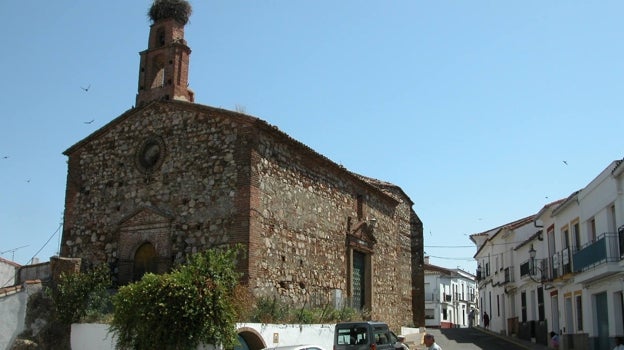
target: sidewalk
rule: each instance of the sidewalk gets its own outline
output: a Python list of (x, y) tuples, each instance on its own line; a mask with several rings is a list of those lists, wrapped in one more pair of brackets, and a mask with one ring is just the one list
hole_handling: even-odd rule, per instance
[(543, 350), (550, 349), (549, 347), (542, 344), (535, 343), (526, 340), (511, 336), (507, 336), (494, 332), (488, 330), (479, 326), (477, 326), (472, 329), (478, 330), (486, 334), (493, 336), (498, 337), (526, 349), (535, 350)]

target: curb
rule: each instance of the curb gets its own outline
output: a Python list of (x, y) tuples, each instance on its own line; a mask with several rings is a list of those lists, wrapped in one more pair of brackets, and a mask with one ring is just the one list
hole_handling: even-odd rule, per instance
[[(513, 344), (528, 350), (534, 349), (534, 348), (519, 340), (514, 337), (505, 336), (492, 331), (487, 330), (479, 326), (476, 326), (472, 328), (475, 329), (483, 333), (494, 336), (500, 339), (502, 339)], [(546, 348), (548, 347), (543, 347)]]

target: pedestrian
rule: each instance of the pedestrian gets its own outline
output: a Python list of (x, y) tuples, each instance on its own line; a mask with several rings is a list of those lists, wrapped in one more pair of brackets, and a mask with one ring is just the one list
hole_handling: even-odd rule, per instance
[(469, 326), (471, 329), (474, 325), (474, 319), (475, 315), (474, 308), (472, 308), (469, 313), (468, 318), (469, 322)]
[(551, 342), (551, 347), (555, 349), (559, 349), (559, 336), (553, 331), (551, 331), (550, 334), (551, 339), (550, 344)]
[(489, 328), (489, 324), (490, 320), (489, 315), (488, 316), (487, 312), (484, 312), (483, 318), (484, 324), (484, 326), (486, 329)]
[(423, 341), (426, 347), (425, 349), (428, 350), (442, 350), (442, 348), (438, 345), (435, 343), (435, 339), (433, 335), (428, 333), (424, 335)]
[(619, 336), (615, 338), (615, 345), (616, 345), (613, 350), (624, 350), (624, 337), (620, 336)]
[(395, 349), (402, 350), (410, 350), (408, 345), (406, 344), (405, 343), (405, 337), (402, 335), (398, 335), (397, 337), (397, 341), (394, 345)]

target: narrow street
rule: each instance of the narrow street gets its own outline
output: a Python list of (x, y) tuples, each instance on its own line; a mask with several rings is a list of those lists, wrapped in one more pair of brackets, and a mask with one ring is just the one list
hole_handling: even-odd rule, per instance
[[(441, 346), (443, 350), (498, 350), (502, 349), (509, 350), (532, 349), (546, 349), (545, 346), (538, 345), (520, 341), (516, 339), (490, 334), (474, 328), (454, 328), (450, 329), (428, 329), (427, 332), (435, 335), (436, 343)], [(415, 349), (420, 350), (426, 348), (421, 344), (417, 344)]]

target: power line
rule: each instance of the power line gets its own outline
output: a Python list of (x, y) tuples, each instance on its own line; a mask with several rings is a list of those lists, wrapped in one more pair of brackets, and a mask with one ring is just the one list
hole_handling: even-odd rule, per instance
[(24, 245), (19, 247), (7, 250), (0, 252), (0, 255), (8, 253), (12, 253), (12, 256), (11, 261), (14, 261), (15, 251), (16, 251), (22, 248), (28, 247), (30, 245)]
[(475, 261), (475, 259), (471, 257), (469, 258), (460, 257), (460, 258), (447, 257), (443, 257), (437, 256), (427, 255), (428, 257), (433, 258), (449, 260), (454, 260), (471, 261)]
[(28, 263), (32, 262), (37, 255), (43, 250), (52, 239), (60, 230), (63, 224), (62, 222), (61, 222), (56, 230), (48, 239), (43, 245), (31, 258), (28, 262)]
[[(60, 230), (63, 224), (61, 221), (58, 228), (55, 231), (47, 240), (43, 245), (29, 260), (26, 265), (33, 261), (36, 256), (43, 250), (52, 239)], [(11, 280), (15, 281), (15, 278), (18, 270), (17, 269), (11, 278), (10, 278), (4, 283), (1, 285), (3, 286), (10, 282)], [(12, 250), (7, 250), (9, 251), (1, 252), (4, 253), (9, 252)]]
[(486, 242), (480, 246), (474, 245), (466, 245), (468, 246), (462, 245), (425, 245), (425, 248), (429, 247), (434, 248), (473, 248), (478, 249), (482, 246), (484, 245), (495, 246), (518, 245), (522, 244), (525, 241), (520, 241), (522, 242), (510, 242), (496, 243)]

